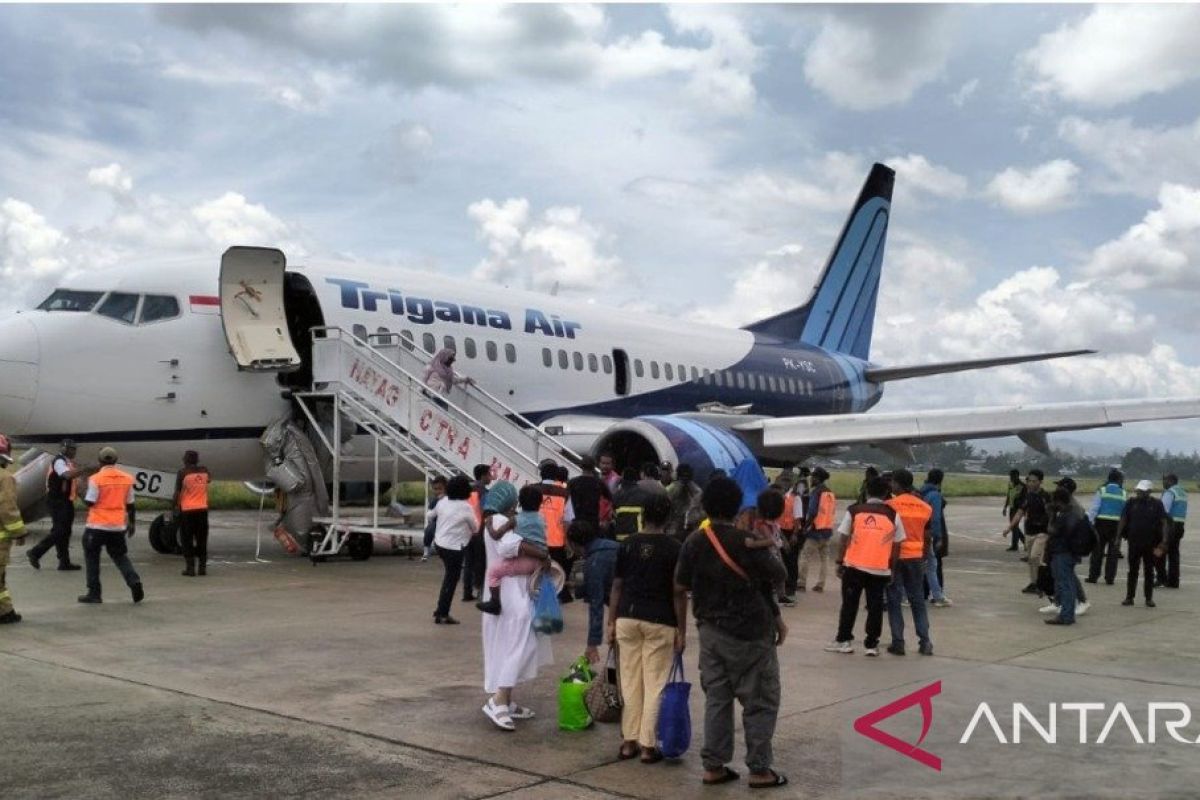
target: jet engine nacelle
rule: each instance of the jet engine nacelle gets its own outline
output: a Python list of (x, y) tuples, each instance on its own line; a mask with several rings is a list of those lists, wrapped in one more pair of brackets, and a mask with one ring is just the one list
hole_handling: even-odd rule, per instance
[(696, 482), (703, 485), (714, 470), (719, 469), (731, 475), (739, 463), (746, 459), (756, 459), (751, 450), (736, 434), (703, 422), (678, 416), (644, 416), (612, 424), (600, 434), (591, 448), (593, 455), (607, 452), (613, 455), (618, 467), (639, 466), (647, 462), (661, 463), (665, 461), (677, 466), (686, 462), (693, 468)]

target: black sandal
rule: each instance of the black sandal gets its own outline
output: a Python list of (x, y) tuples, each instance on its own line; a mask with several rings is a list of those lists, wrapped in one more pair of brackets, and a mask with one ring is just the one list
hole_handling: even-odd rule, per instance
[(735, 781), (740, 778), (740, 774), (734, 770), (726, 766), (721, 777), (715, 779), (703, 778), (701, 782), (705, 785), (719, 785)]
[(757, 783), (752, 782), (748, 783), (749, 789), (766, 789), (777, 788), (785, 786), (789, 783), (788, 778), (783, 774), (772, 769), (770, 772), (773, 777), (773, 782)]

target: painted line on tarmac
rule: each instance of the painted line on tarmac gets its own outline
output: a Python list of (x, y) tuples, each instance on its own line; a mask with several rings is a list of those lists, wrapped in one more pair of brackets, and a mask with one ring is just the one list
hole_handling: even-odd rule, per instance
[[(97, 670), (71, 666), (21, 653), (0, 650), (0, 655), (24, 660), (33, 663), (111, 680), (134, 686), (152, 689), (179, 696), (262, 714), (282, 720), (322, 727), (326, 729), (406, 748), (446, 758), (498, 769), (536, 779), (532, 784), (485, 796), (490, 797), (531, 789), (549, 783), (557, 783), (630, 800), (642, 800), (638, 796), (573, 780), (567, 777), (547, 775), (523, 767), (513, 766), (470, 755), (462, 755), (372, 732), (364, 731), (318, 719), (314, 719), (248, 704), (217, 698), (107, 673)], [(617, 763), (616, 758), (578, 771), (583, 772)]]

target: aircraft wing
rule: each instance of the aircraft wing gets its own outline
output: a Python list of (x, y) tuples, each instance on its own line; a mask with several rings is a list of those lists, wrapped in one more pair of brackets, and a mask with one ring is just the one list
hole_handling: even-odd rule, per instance
[(871, 444), (894, 452), (913, 444), (1016, 435), (1033, 448), (1048, 452), (1047, 432), (1113, 427), (1127, 423), (1200, 417), (1200, 397), (1174, 399), (1102, 401), (881, 413), (872, 413), (806, 417), (760, 418), (733, 425), (732, 429), (749, 438), (768, 452), (773, 448), (816, 450), (844, 445)]

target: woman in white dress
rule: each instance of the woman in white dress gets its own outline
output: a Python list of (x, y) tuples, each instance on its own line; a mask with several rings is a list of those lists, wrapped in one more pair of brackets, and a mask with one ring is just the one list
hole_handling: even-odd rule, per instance
[[(533, 603), (529, 589), (530, 577), (521, 575), (502, 577), (500, 588), (502, 612), (498, 615), (483, 614), (482, 635), (484, 662), (484, 688), (491, 695), (482, 710), (501, 730), (515, 731), (514, 719), (531, 719), (535, 712), (513, 701), (513, 687), (537, 677), (539, 667), (554, 662), (549, 637), (534, 632), (532, 627)], [(489, 567), (497, 559), (514, 557), (519, 554), (544, 559), (548, 558), (547, 551), (525, 541), (513, 531), (517, 492), (511, 483), (501, 481), (490, 486), (484, 505), (484, 546)]]

